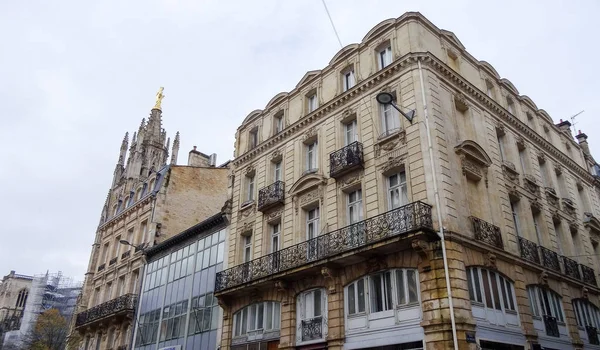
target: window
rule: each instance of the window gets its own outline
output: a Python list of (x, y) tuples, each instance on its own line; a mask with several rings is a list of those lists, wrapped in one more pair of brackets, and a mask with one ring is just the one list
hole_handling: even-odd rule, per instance
[(121, 237), (120, 235), (115, 238), (114, 249), (114, 254), (113, 258), (118, 258), (120, 254), (122, 244), (120, 243)]
[(557, 174), (557, 179), (558, 187), (559, 189), (558, 194), (564, 198), (564, 197), (568, 197), (568, 193), (566, 189), (565, 179), (564, 178), (562, 174), (558, 173)]
[(318, 167), (317, 158), (318, 153), (317, 148), (318, 143), (316, 141), (306, 146), (306, 168), (307, 172), (311, 172), (316, 171)]
[(280, 326), (281, 310), (279, 302), (269, 301), (250, 305), (235, 313), (233, 317), (234, 321), (234, 337), (244, 336), (251, 332), (261, 334), (266, 331), (280, 330)]
[(119, 276), (117, 290), (118, 296), (124, 295), (125, 293), (125, 276), (121, 276), (120, 278)]
[(382, 69), (388, 66), (392, 61), (392, 55), (391, 46), (389, 45), (384, 48), (378, 51), (378, 69)]
[(258, 144), (258, 128), (255, 128), (249, 132), (249, 149), (251, 149), (255, 148)]
[(147, 220), (146, 220), (142, 222), (140, 229), (141, 239), (138, 240), (138, 242), (146, 242), (146, 236), (148, 232), (148, 224)]
[(224, 239), (225, 241), (225, 234), (224, 230), (221, 230), (198, 240), (197, 244), (196, 263), (195, 271), (198, 272), (206, 269), (210, 267), (223, 262), (225, 246)]
[(284, 125), (283, 113), (280, 113), (274, 116), (274, 134), (277, 134), (283, 131)]
[(135, 270), (133, 273), (131, 278), (130, 281), (131, 288), (130, 293), (134, 293), (138, 294), (138, 288), (139, 274), (139, 270)]
[(243, 261), (245, 262), (249, 262), (252, 258), (252, 246), (251, 248), (252, 241), (251, 236), (243, 236), (243, 244), (244, 242), (243, 251)]
[(308, 113), (310, 113), (314, 111), (318, 108), (318, 104), (317, 95), (318, 94), (314, 93), (308, 96), (307, 97), (307, 107)]
[(135, 240), (134, 239), (134, 229), (133, 227), (128, 230), (126, 238), (128, 242), (132, 244), (136, 244)]
[(516, 234), (519, 238), (521, 235), (520, 224), (519, 220), (518, 211), (518, 204), (514, 202), (511, 201), (510, 204), (512, 216)]
[(361, 189), (348, 193), (347, 198), (348, 203), (347, 204), (347, 212), (348, 224), (353, 224), (359, 222), (363, 220), (362, 194)]
[(593, 327), (600, 330), (600, 312), (599, 308), (587, 300), (583, 299), (573, 299), (573, 306), (575, 310), (577, 325), (582, 328), (589, 327)]
[(344, 92), (352, 88), (355, 84), (355, 79), (354, 72), (353, 70), (349, 70), (344, 73), (342, 77), (343, 81), (343, 90)]
[[(157, 309), (140, 315), (138, 323), (138, 330), (136, 342), (136, 346), (141, 346), (155, 343), (158, 333), (158, 327), (161, 313), (161, 309)], [(166, 335), (166, 329), (165, 332)]]
[(100, 304), (100, 301), (101, 291), (100, 287), (98, 287), (95, 289), (94, 296), (94, 302), (92, 306), (95, 306)]
[(560, 223), (555, 223), (554, 226), (556, 237), (558, 249), (559, 254), (560, 252), (560, 255), (564, 255), (563, 248), (563, 235), (562, 228)]
[(486, 95), (487, 93), (488, 97), (493, 98), (493, 85), (491, 81), (487, 80), (486, 81)]
[(542, 235), (540, 223), (540, 213), (538, 212), (532, 212), (534, 227), (535, 231), (538, 245), (542, 245)]
[(537, 286), (528, 286), (527, 290), (533, 317), (538, 317), (549, 316), (556, 317), (557, 321), (563, 323), (565, 322), (564, 315), (562, 308), (562, 303), (560, 295), (548, 289)]
[(507, 109), (509, 113), (515, 115), (515, 108), (513, 100), (511, 98), (507, 97)]
[(17, 308), (23, 308), (25, 307), (28, 295), (28, 290), (26, 289), (21, 289), (18, 293), (17, 300), (15, 306)]
[(318, 236), (319, 232), (319, 209), (318, 207), (307, 211), (306, 216), (306, 224), (307, 240), (313, 239), (314, 238)]
[(550, 182), (548, 178), (548, 176), (545, 162), (539, 162), (540, 171), (542, 183), (544, 187), (551, 187)]
[(274, 172), (273, 176), (274, 182), (282, 180), (281, 167), (282, 164), (280, 160), (279, 162), (274, 163), (274, 164), (273, 168)]
[(108, 242), (104, 244), (102, 251), (101, 260), (100, 258), (100, 263), (106, 263), (109, 247), (109, 242)]
[(246, 177), (247, 187), (247, 202), (253, 201), (254, 200), (255, 184), (255, 178), (253, 174), (252, 176), (248, 176)]
[(217, 300), (211, 292), (207, 294), (198, 296), (192, 298), (192, 301), (190, 315), (188, 335), (191, 335), (203, 332), (214, 330), (218, 328), (218, 321), (220, 317), (220, 311)]
[(519, 152), (519, 159), (523, 175), (528, 173), (526, 163), (527, 165), (527, 161), (526, 157), (527, 157), (525, 149), (520, 149)]
[[(418, 274), (416, 269), (395, 269), (374, 274), (360, 279), (350, 284), (346, 288), (346, 307), (347, 315), (350, 316), (366, 313), (374, 313), (391, 310), (397, 307), (418, 306), (419, 304)], [(367, 305), (367, 296), (369, 301)]]
[(175, 339), (185, 336), (185, 323), (188, 305), (188, 299), (168, 306), (163, 308), (163, 315), (160, 330), (160, 341)]
[(304, 320), (322, 316), (323, 311), (322, 308), (323, 302), (322, 298), (322, 294), (323, 294), (321, 289), (316, 289), (311, 291), (303, 293), (301, 296), (302, 299), (301, 304), (303, 306), (301, 310), (302, 317)]
[(114, 328), (110, 327), (107, 333), (106, 348), (108, 349), (112, 349), (114, 344)]
[(347, 146), (356, 141), (358, 141), (357, 128), (357, 123), (356, 119), (355, 119), (345, 124), (344, 125), (344, 145)]
[(111, 300), (112, 296), (112, 283), (107, 283), (106, 288), (106, 292), (104, 300), (107, 301)]
[[(167, 282), (171, 282), (185, 277), (193, 273), (195, 246), (193, 245), (188, 245), (170, 254), (170, 260), (166, 260), (165, 258), (158, 260), (155, 268), (158, 268), (168, 266), (169, 269)], [(159, 279), (165, 280), (164, 273), (167, 271), (163, 271), (163, 275), (159, 274), (156, 278), (158, 282)], [(216, 263), (216, 256), (210, 256), (211, 261), (209, 262), (212, 264)]]
[(382, 136), (384, 137), (396, 131), (400, 128), (400, 121), (396, 111), (391, 104), (385, 105), (379, 105), (380, 110), (380, 114), (382, 126)]
[(280, 247), (280, 242), (281, 224), (277, 223), (269, 226), (271, 226), (271, 253), (273, 253), (279, 251)]
[(395, 209), (404, 205), (408, 204), (408, 196), (407, 192), (406, 175), (404, 171), (399, 173), (395, 174), (388, 177), (388, 205), (390, 210)]
[(504, 141), (504, 135), (500, 133), (497, 130), (497, 138), (499, 150), (499, 153), (501, 161), (504, 162), (505, 160)]
[(491, 309), (516, 312), (516, 307), (514, 287), (512, 282), (495, 272), (482, 268), (477, 267), (467, 268), (467, 278), (469, 294), (471, 300), (474, 304)]
[(148, 291), (163, 285), (167, 283), (167, 276), (171, 282), (175, 279), (178, 279), (181, 272), (181, 259), (177, 259), (176, 254), (170, 254), (173, 258), (173, 263), (169, 264), (169, 256), (166, 256), (157, 260), (148, 263), (146, 270), (146, 276), (144, 279), (144, 285), (143, 290)]

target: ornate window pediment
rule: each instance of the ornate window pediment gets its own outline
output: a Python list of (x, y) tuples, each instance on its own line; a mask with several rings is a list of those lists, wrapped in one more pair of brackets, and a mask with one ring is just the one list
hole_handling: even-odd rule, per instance
[(464, 175), (468, 178), (477, 182), (483, 178), (485, 181), (487, 187), (487, 170), (492, 163), (491, 159), (482, 147), (472, 140), (465, 140), (455, 147), (455, 151), (461, 159), (463, 175)]
[(326, 183), (326, 178), (317, 174), (311, 173), (305, 175), (301, 177), (292, 185), (288, 191), (289, 195), (294, 196), (298, 195), (311, 189), (318, 188)]

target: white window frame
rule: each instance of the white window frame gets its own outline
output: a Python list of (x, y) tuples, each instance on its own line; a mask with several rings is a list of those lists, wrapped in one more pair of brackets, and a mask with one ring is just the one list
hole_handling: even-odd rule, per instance
[(378, 67), (379, 69), (380, 70), (390, 65), (392, 61), (392, 57), (391, 44), (384, 48), (379, 50), (377, 54)]
[(280, 250), (281, 246), (281, 223), (278, 222), (271, 225), (270, 224), (271, 234), (271, 253), (274, 253)]
[(283, 131), (284, 126), (283, 121), (283, 114), (279, 114), (274, 116), (274, 125), (275, 133), (273, 134), (278, 134), (282, 131)]
[(579, 299), (574, 299), (572, 302), (576, 317), (577, 327), (584, 330), (586, 326), (595, 327), (597, 330), (600, 329), (600, 309), (595, 305), (587, 300)]
[(306, 170), (309, 171), (316, 171), (318, 168), (318, 141), (315, 141), (311, 143), (306, 145)]
[[(281, 326), (281, 306), (279, 302), (273, 301), (266, 301), (249, 305), (236, 312), (233, 317), (233, 334), (234, 338), (246, 336), (253, 334), (261, 334), (266, 331), (280, 330)], [(263, 309), (261, 325), (259, 323), (259, 308)], [(254, 325), (253, 329), (250, 329), (252, 322)], [(252, 312), (254, 309), (254, 315)], [(251, 318), (255, 318), (252, 321)]]
[[(395, 209), (403, 206), (409, 203), (407, 188), (406, 173), (407, 172), (403, 171), (387, 176), (386, 180), (387, 190), (387, 194), (388, 206), (389, 210)], [(397, 184), (392, 185), (392, 178), (397, 176)], [(397, 196), (398, 201), (398, 205), (394, 207), (394, 197)]]
[(258, 144), (258, 129), (256, 128), (249, 131), (249, 139), (250, 149), (254, 149)]
[[(318, 237), (319, 233), (319, 222), (320, 218), (319, 207), (315, 207), (315, 208), (308, 210), (306, 210), (306, 232), (307, 240), (314, 239), (312, 238)], [(311, 217), (311, 213), (315, 213), (313, 217)], [(311, 233), (311, 229), (312, 227), (312, 231)]]
[(354, 142), (358, 141), (357, 121), (358, 120), (354, 119), (344, 124), (344, 146), (347, 146)]
[(282, 163), (283, 162), (279, 161), (273, 164), (273, 182), (281, 181), (282, 179), (282, 175), (281, 171)]
[(355, 78), (354, 71), (355, 70), (351, 69), (345, 72), (344, 72), (342, 77), (343, 83), (343, 91), (345, 92), (355, 86)]
[(503, 135), (499, 135), (498, 133), (497, 138), (497, 139), (499, 147), (499, 153), (501, 161), (504, 162), (505, 160), (504, 140), (504, 139)]
[[(296, 314), (298, 327), (301, 329), (303, 321), (318, 320), (321, 322), (322, 338), (308, 340), (302, 341), (302, 332), (296, 332), (296, 344), (302, 343), (305, 344), (322, 342), (322, 340), (327, 338), (328, 330), (327, 321), (328, 317), (327, 294), (324, 288), (317, 288), (315, 289), (305, 291), (299, 294), (296, 300), (297, 304), (297, 310)], [(316, 305), (315, 300), (319, 300), (319, 305)]]
[(346, 210), (348, 225), (351, 225), (363, 221), (363, 213), (362, 192), (361, 188), (357, 190), (347, 193), (346, 198), (347, 196), (347, 212)]
[[(495, 271), (490, 271), (484, 268), (476, 267), (467, 268), (467, 279), (470, 299), (473, 304), (488, 309), (508, 313), (517, 314), (517, 304), (514, 283)], [(487, 294), (491, 296), (491, 300), (487, 300)], [(487, 274), (487, 277), (484, 279), (483, 273)], [(496, 282), (490, 280), (494, 277)], [(493, 289), (495, 283), (496, 287), (496, 290)], [(484, 284), (487, 278), (487, 285)], [(495, 299), (498, 295), (498, 300)]]
[(395, 131), (400, 129), (400, 120), (397, 111), (393, 108), (391, 104), (383, 105), (381, 103), (379, 107), (380, 111), (380, 116), (382, 131), (382, 135), (387, 135)]
[(515, 230), (517, 237), (521, 237), (521, 232), (519, 216), (518, 209), (519, 211), (518, 205), (519, 204), (511, 201), (510, 204), (513, 221), (514, 227), (515, 225)]
[(307, 97), (307, 107), (308, 113), (312, 113), (314, 111), (318, 108), (318, 103), (317, 94), (316, 92), (308, 96)]
[(247, 201), (252, 201), (254, 200), (255, 184), (255, 177), (254, 175), (252, 176), (247, 176)]
[(244, 263), (248, 262), (252, 260), (252, 237), (253, 236), (249, 235), (247, 236), (243, 236), (243, 261)]
[(528, 297), (533, 317), (542, 318), (546, 316), (556, 317), (558, 323), (565, 324), (565, 315), (562, 303), (562, 299), (558, 293), (538, 286), (527, 286)]

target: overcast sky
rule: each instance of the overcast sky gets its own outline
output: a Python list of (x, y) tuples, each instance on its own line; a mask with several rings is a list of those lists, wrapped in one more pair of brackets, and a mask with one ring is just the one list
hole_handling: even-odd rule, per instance
[[(195, 145), (204, 153), (218, 153), (218, 164), (232, 157), (235, 129), (251, 110), (261, 109), (278, 92), (291, 90), (308, 70), (324, 68), (340, 48), (320, 0), (251, 1), (193, 0), (83, 1), (73, 0), (37, 1), (3, 1), (0, 16), (0, 180), (3, 186), (0, 208), (0, 277), (12, 270), (28, 275), (57, 270), (83, 281), (102, 206), (108, 190), (124, 133), (136, 131), (142, 118), (148, 116), (158, 88), (164, 85), (163, 124), (170, 137), (181, 130), (180, 164), (186, 163), (188, 151)], [(439, 27), (454, 32), (472, 55), (493, 65), (499, 73), (558, 121), (585, 109), (576, 126), (588, 134), (593, 152), (600, 155), (598, 132), (600, 72), (597, 68), (600, 1), (498, 1), (491, 7), (488, 1), (368, 1), (326, 0), (343, 45), (359, 42), (371, 28), (384, 19), (401, 16), (405, 11), (420, 11)]]

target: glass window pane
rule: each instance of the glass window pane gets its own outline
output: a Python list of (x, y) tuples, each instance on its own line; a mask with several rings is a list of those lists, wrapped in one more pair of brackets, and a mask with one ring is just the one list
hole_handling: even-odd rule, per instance
[(473, 282), (475, 289), (475, 300), (478, 302), (483, 302), (481, 290), (481, 285), (479, 277), (479, 270), (477, 269), (473, 269), (471, 270), (472, 272)]
[(314, 317), (321, 316), (322, 312), (321, 311), (321, 290), (318, 289), (314, 291)]
[(498, 286), (496, 273), (492, 272), (490, 272), (490, 279), (492, 287), (491, 286), (494, 300), (494, 305), (496, 309), (501, 310), (501, 306), (500, 302)]
[(364, 279), (360, 279), (357, 283), (358, 304), (358, 312), (364, 312), (365, 310), (365, 284)]
[(385, 273), (385, 285), (386, 291), (385, 295), (386, 301), (386, 310), (389, 310), (393, 308), (392, 301), (392, 284), (391, 271), (390, 273), (389, 271)]
[(209, 266), (210, 253), (210, 249), (206, 249), (204, 252), (202, 267), (203, 270)]
[(280, 329), (280, 315), (281, 317), (280, 304), (277, 302), (275, 302), (274, 305), (274, 314), (273, 325), (273, 329)]
[(212, 309), (211, 314), (212, 312), (212, 316), (210, 328), (212, 330), (214, 330), (218, 328), (219, 313), (220, 314), (218, 306), (213, 306)]
[(215, 265), (217, 262), (217, 255), (218, 247), (219, 246), (215, 245), (211, 247), (211, 253), (210, 262), (210, 266)]
[(347, 291), (347, 295), (348, 299), (347, 303), (348, 309), (348, 314), (352, 314), (356, 313), (356, 309), (355, 302), (356, 304), (355, 295), (355, 287), (354, 283), (348, 286)]
[(396, 273), (396, 281), (397, 295), (398, 305), (402, 305), (406, 304), (405, 285), (404, 280), (404, 271), (402, 270), (397, 270)]
[(256, 305), (253, 305), (249, 307), (249, 317), (248, 330), (250, 330), (251, 331), (256, 329)]
[(206, 308), (204, 311), (204, 315), (202, 327), (202, 331), (207, 331), (210, 329), (212, 313), (212, 308)]
[(378, 312), (383, 311), (383, 303), (382, 286), (381, 275), (377, 274), (370, 277), (370, 299), (371, 312)]
[(407, 270), (408, 295), (408, 302), (411, 303), (418, 302), (418, 297), (419, 297), (418, 293), (417, 276), (416, 270)]
[(510, 305), (509, 307), (506, 291), (506, 287), (504, 282), (504, 278), (500, 277), (499, 279), (500, 283), (500, 287), (502, 294), (502, 298), (504, 302), (504, 308), (510, 310)]
[(244, 334), (247, 332), (247, 318), (248, 308), (244, 308), (246, 309), (243, 309), (243, 312), (241, 317), (242, 321), (241, 333)]
[(264, 327), (263, 323), (264, 313), (264, 303), (260, 303), (257, 307), (257, 320), (256, 329), (263, 329)]
[(267, 302), (266, 309), (266, 325), (265, 329), (269, 330), (272, 329), (273, 329), (273, 302)]
[(489, 281), (488, 271), (486, 270), (479, 270), (481, 271), (483, 286), (485, 297), (486, 306), (489, 308), (493, 308), (493, 303), (492, 298)]

